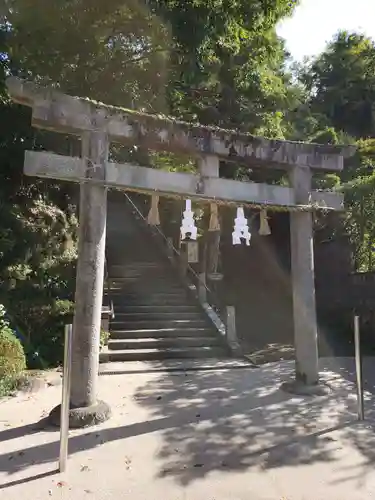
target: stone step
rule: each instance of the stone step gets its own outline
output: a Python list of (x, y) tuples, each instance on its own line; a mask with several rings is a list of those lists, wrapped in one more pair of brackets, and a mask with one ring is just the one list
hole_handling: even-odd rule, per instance
[(169, 282), (171, 283), (156, 280), (151, 282), (128, 279), (124, 278), (126, 279), (121, 280), (117, 279), (113, 280), (110, 286), (110, 290), (114, 292), (128, 292), (129, 294), (137, 292), (148, 293), (153, 293), (158, 292), (163, 293), (186, 292), (184, 288), (181, 284), (175, 283)]
[(153, 260), (130, 262), (117, 262), (119, 263), (110, 262), (109, 268), (110, 267), (117, 266), (123, 268), (121, 269), (134, 270), (160, 269), (161, 265), (160, 262)]
[(179, 359), (214, 358), (222, 358), (228, 356), (228, 350), (224, 347), (191, 347), (189, 348), (141, 349), (108, 351), (102, 351), (100, 354), (99, 359), (102, 363), (114, 361), (138, 361), (151, 360), (174, 359)]
[(159, 301), (163, 304), (168, 303), (168, 299), (172, 301), (181, 300), (185, 303), (188, 299), (188, 295), (186, 291), (170, 292), (160, 292), (138, 293), (133, 292), (135, 291), (115, 290), (111, 289), (109, 293), (105, 293), (106, 299), (109, 295), (117, 304), (122, 304), (139, 302), (138, 306), (139, 305), (146, 305), (150, 303), (149, 301)]
[(177, 288), (180, 289), (185, 289), (185, 286), (175, 278), (170, 276), (161, 276), (163, 277), (155, 276), (149, 276), (145, 275), (141, 276), (136, 276), (135, 275), (131, 276), (122, 277), (117, 276), (114, 278), (108, 278), (108, 285), (112, 287), (117, 288), (128, 290), (129, 289), (140, 288), (145, 290), (150, 289), (160, 288), (165, 289), (168, 291), (169, 289), (173, 290)]
[(153, 231), (148, 229), (123, 200), (122, 197), (117, 197), (122, 203), (108, 203), (107, 243), (108, 271), (110, 289), (105, 288), (104, 296), (106, 300), (110, 298), (113, 304), (115, 316), (110, 323), (110, 337), (107, 348), (100, 353), (100, 362), (160, 360), (170, 359), (227, 358), (229, 353), (222, 339), (217, 333), (200, 307), (190, 295), (188, 289), (180, 281), (178, 273), (170, 264), (154, 237)]
[[(136, 253), (136, 250), (134, 250), (134, 254), (131, 255), (122, 253), (123, 252), (115, 253), (107, 253), (108, 263), (110, 267), (114, 265), (120, 265), (122, 266), (128, 264), (136, 267), (140, 266), (144, 266), (145, 263), (149, 263), (151, 267), (155, 264), (155, 255), (150, 255), (143, 253)], [(158, 265), (160, 266), (160, 262)]]
[[(120, 254), (121, 251), (123, 255), (135, 253), (137, 249), (142, 254), (152, 255), (154, 259), (157, 251), (155, 248), (155, 245), (150, 245), (150, 243), (154, 243), (154, 239), (149, 238), (139, 233), (130, 231), (125, 234), (117, 233), (116, 235), (112, 232), (112, 242), (107, 239), (107, 252)], [(116, 246), (114, 246), (114, 237), (116, 237)]]
[(132, 262), (123, 260), (119, 262), (113, 262), (109, 261), (109, 267), (115, 266), (116, 268), (133, 269), (151, 269), (156, 270), (161, 268), (168, 269), (167, 260), (160, 260), (159, 258), (155, 258), (151, 260), (148, 258), (144, 261), (139, 260)]
[(166, 319), (164, 320), (128, 320), (127, 321), (117, 320), (116, 314), (115, 317), (110, 323), (110, 331), (114, 330), (139, 329), (166, 328), (170, 328), (177, 327), (181, 328), (185, 327), (190, 328), (202, 328), (208, 325), (204, 319), (192, 320), (187, 319), (175, 320)]
[(183, 285), (170, 278), (160, 278), (150, 279), (150, 277), (128, 277), (120, 278), (116, 277), (114, 280), (112, 277), (110, 284), (112, 290), (140, 290), (144, 291), (151, 290), (160, 290), (165, 291), (184, 290)]
[(157, 312), (120, 312), (116, 308), (115, 315), (115, 321), (120, 322), (126, 323), (136, 321), (141, 321), (148, 320), (146, 321), (163, 320), (169, 321), (182, 320), (193, 320), (191, 321), (203, 320), (204, 316), (199, 310), (183, 312), (178, 312), (174, 310), (165, 311)]
[(157, 313), (157, 314), (165, 312), (168, 313), (172, 311), (177, 314), (181, 313), (194, 312), (198, 310), (197, 306), (184, 303), (180, 305), (181, 304), (170, 304), (152, 305), (154, 304), (137, 305), (126, 303), (127, 302), (121, 303), (119, 302), (116, 306), (116, 315), (120, 315), (126, 313), (136, 314), (134, 313), (152, 314)]
[(112, 298), (112, 302), (115, 310), (115, 315), (118, 311), (120, 313), (126, 311), (132, 310), (141, 312), (141, 309), (137, 309), (138, 307), (145, 308), (149, 307), (150, 308), (163, 308), (163, 310), (171, 310), (176, 308), (176, 312), (178, 312), (180, 308), (185, 307), (186, 303), (186, 299), (182, 298), (170, 299), (172, 298), (164, 299), (158, 299), (148, 298), (147, 300), (137, 299), (131, 300), (127, 299), (123, 299), (120, 301), (115, 298)]
[(109, 293), (133, 295), (138, 294), (143, 296), (152, 295), (156, 293), (163, 294), (173, 294), (177, 293), (187, 295), (187, 290), (181, 286), (170, 284), (157, 283), (149, 284), (147, 282), (137, 281), (132, 282), (130, 281), (124, 284), (116, 283), (107, 290), (111, 292)]
[(126, 350), (128, 349), (175, 348), (202, 347), (221, 346), (220, 338), (213, 336), (206, 337), (198, 336), (193, 337), (178, 337), (156, 338), (138, 338), (116, 339), (110, 339), (108, 343), (108, 350)]
[(122, 281), (139, 279), (137, 280), (146, 280), (151, 281), (158, 280), (177, 283), (176, 276), (168, 270), (159, 270), (161, 269), (154, 270), (151, 268), (149, 269), (145, 268), (144, 270), (126, 269), (109, 269), (108, 276), (111, 281), (121, 280)]
[[(121, 241), (118, 241), (119, 247), (116, 249), (107, 249), (108, 260), (110, 264), (123, 264), (143, 261), (148, 262), (157, 262), (159, 257), (156, 252), (150, 249), (150, 244), (148, 249), (140, 248), (145, 245), (143, 245), (139, 242), (133, 241), (130, 249), (128, 244), (121, 245)], [(116, 239), (119, 240), (118, 236)]]
[(112, 284), (117, 283), (121, 285), (126, 285), (137, 280), (140, 281), (148, 286), (153, 286), (159, 283), (164, 283), (169, 286), (173, 286), (184, 287), (177, 278), (171, 275), (167, 276), (166, 275), (160, 276), (153, 276), (152, 273), (147, 272), (142, 276), (138, 276), (134, 275), (130, 276), (111, 276), (110, 274), (108, 278)]
[[(116, 312), (120, 308), (124, 306), (129, 307), (156, 307), (177, 307), (184, 306), (187, 301), (187, 297), (142, 297), (117, 297), (111, 295), (110, 297), (114, 306)], [(105, 299), (108, 303), (108, 296), (105, 296)]]
[(118, 276), (122, 277), (133, 276), (152, 276), (153, 278), (160, 275), (162, 277), (167, 275), (170, 276), (174, 276), (174, 275), (171, 269), (165, 265), (149, 266), (126, 266), (118, 264), (113, 264), (108, 267), (108, 274), (115, 277)]
[(165, 287), (150, 286), (148, 287), (144, 284), (141, 286), (137, 286), (134, 284), (121, 283), (119, 282), (114, 284), (110, 283), (106, 283), (106, 286), (103, 293), (113, 293), (118, 295), (122, 295), (131, 297), (136, 295), (140, 293), (145, 296), (149, 296), (157, 294), (169, 296), (177, 295), (181, 295), (188, 296), (188, 290), (184, 287), (182, 285), (171, 288), (167, 286)]
[(211, 329), (207, 327), (195, 328), (180, 328), (176, 327), (164, 328), (155, 328), (133, 329), (121, 329), (111, 330), (110, 334), (112, 339), (142, 338), (166, 338), (170, 337), (174, 338), (183, 337), (206, 337), (214, 334)]
[(167, 290), (149, 291), (136, 290), (132, 289), (132, 290), (117, 289), (113, 290), (112, 289), (104, 296), (110, 295), (112, 299), (116, 299), (116, 302), (120, 304), (122, 302), (126, 303), (128, 301), (132, 302), (136, 301), (141, 300), (143, 304), (147, 304), (149, 300), (155, 299), (160, 299), (164, 303), (169, 299), (173, 300), (177, 298), (186, 301), (188, 300), (188, 295), (187, 291), (183, 290), (176, 290), (168, 292)]
[(119, 306), (128, 304), (133, 305), (155, 305), (156, 302), (161, 305), (176, 304), (183, 305), (191, 303), (192, 299), (188, 297), (186, 293), (180, 293), (170, 294), (161, 292), (144, 294), (139, 292), (137, 293), (126, 294), (118, 292), (114, 292), (104, 296), (106, 299), (109, 298), (113, 301), (113, 303)]
[(130, 272), (158, 274), (167, 273), (173, 275), (171, 267), (167, 263), (163, 262), (164, 263), (159, 263), (155, 266), (148, 265), (148, 266), (141, 265), (137, 265), (134, 262), (132, 266), (127, 266), (118, 262), (114, 262), (110, 264), (109, 263), (108, 268), (109, 273), (116, 277), (116, 273)]

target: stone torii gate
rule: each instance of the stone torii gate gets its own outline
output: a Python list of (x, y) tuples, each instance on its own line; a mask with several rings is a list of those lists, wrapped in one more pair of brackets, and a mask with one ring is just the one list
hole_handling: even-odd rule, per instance
[[(7, 80), (8, 90), (14, 101), (32, 108), (32, 126), (81, 137), (82, 153), (80, 158), (41, 152), (26, 151), (24, 169), (25, 175), (51, 178), (80, 183), (79, 237), (74, 326), (71, 403), (71, 426), (89, 425), (109, 418), (110, 409), (106, 403), (97, 400), (97, 387), (99, 367), (99, 341), (105, 253), (107, 187), (167, 195), (178, 195), (192, 199), (268, 207), (279, 207), (290, 211), (290, 220), (294, 331), (296, 358), (295, 380), (287, 384), (287, 389), (311, 393), (320, 392), (319, 378), (313, 254), (313, 221), (312, 214), (314, 210), (343, 210), (343, 196), (337, 193), (311, 190), (312, 171), (341, 171), (345, 157), (354, 153), (351, 147), (309, 144), (267, 139), (212, 127), (207, 127), (180, 122), (164, 117), (148, 115), (41, 88), (31, 83), (12, 77)], [(108, 161), (109, 142), (140, 145), (151, 150), (184, 153), (196, 158), (199, 168), (199, 174), (175, 173), (127, 164), (116, 164)], [(289, 173), (290, 187), (223, 179), (219, 177), (219, 160), (231, 161), (261, 168), (281, 168)]]

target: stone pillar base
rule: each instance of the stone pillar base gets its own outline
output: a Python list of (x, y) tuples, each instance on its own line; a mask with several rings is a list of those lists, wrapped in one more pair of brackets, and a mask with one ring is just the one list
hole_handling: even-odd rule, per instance
[[(91, 406), (78, 408), (71, 408), (69, 411), (69, 428), (81, 428), (96, 425), (104, 422), (111, 417), (111, 409), (109, 405), (103, 401), (98, 401), (96, 404)], [(51, 424), (56, 426), (60, 426), (61, 409), (61, 405), (56, 406), (58, 407), (53, 408), (49, 415), (48, 419)]]
[(328, 394), (331, 392), (331, 388), (327, 385), (322, 383), (308, 385), (296, 380), (286, 382), (282, 383), (280, 387), (281, 390), (290, 394), (302, 396), (323, 396)]

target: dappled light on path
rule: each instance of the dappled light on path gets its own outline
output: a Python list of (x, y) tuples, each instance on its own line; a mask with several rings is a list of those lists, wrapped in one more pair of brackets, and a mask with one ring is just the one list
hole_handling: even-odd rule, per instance
[[(143, 494), (146, 489), (168, 500), (184, 500), (183, 491), (191, 492), (187, 500), (208, 498), (206, 487), (215, 490), (215, 500), (228, 500), (230, 491), (236, 491), (235, 499), (247, 500), (246, 492), (249, 486), (265, 493), (253, 499), (272, 499), (290, 492), (311, 491), (315, 496), (288, 496), (292, 499), (318, 500), (328, 492), (340, 492), (340, 496), (330, 498), (366, 499), (375, 486), (373, 467), (375, 456), (375, 437), (371, 422), (374, 415), (373, 396), (366, 392), (366, 414), (369, 420), (363, 425), (356, 422), (356, 403), (351, 360), (339, 359), (323, 359), (322, 380), (331, 387), (331, 393), (321, 397), (298, 397), (282, 392), (279, 386), (293, 374), (293, 362), (271, 363), (258, 368), (229, 369), (161, 372), (161, 364), (143, 363), (144, 369), (133, 371), (131, 362), (125, 375), (104, 375), (100, 377), (101, 393), (112, 406), (113, 418), (101, 426), (70, 432), (68, 477), (72, 494), (63, 498), (73, 499), (92, 483), (98, 492), (103, 492), (109, 483), (117, 499), (126, 484)], [(24, 487), (31, 494), (43, 485), (57, 484), (59, 476), (53, 476), (58, 454), (58, 430), (46, 426), (44, 416), (59, 398), (60, 388), (52, 387), (30, 396), (22, 396), (0, 403), (0, 488), (5, 490), (9, 499), (16, 499)], [(365, 376), (370, 380), (374, 360), (368, 359), (365, 364)]]
[[(352, 438), (357, 432), (352, 427), (356, 409), (352, 383), (342, 381), (341, 376), (329, 371), (323, 372), (322, 377), (332, 388), (332, 394), (321, 398), (296, 397), (286, 394), (279, 389), (281, 383), (290, 373), (291, 363), (267, 365), (246, 375), (242, 372), (230, 373), (221, 372), (194, 374), (170, 375), (166, 374), (148, 383), (137, 392), (136, 397), (138, 404), (149, 409), (155, 419), (162, 417), (180, 421), (180, 426), (163, 429), (163, 446), (159, 453), (164, 465), (159, 474), (172, 476), (184, 485), (215, 470), (226, 472), (237, 470), (245, 470), (251, 467), (275, 468), (335, 460), (332, 448), (332, 438), (326, 438), (324, 434), (341, 429), (346, 440)], [(358, 437), (357, 448), (363, 450)], [(370, 450), (366, 447), (365, 451), (368, 455)], [(370, 457), (375, 459), (375, 451)]]

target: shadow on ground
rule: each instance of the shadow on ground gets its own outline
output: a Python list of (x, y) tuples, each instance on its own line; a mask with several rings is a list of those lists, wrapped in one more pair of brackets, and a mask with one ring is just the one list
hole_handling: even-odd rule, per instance
[[(316, 398), (296, 398), (279, 391), (280, 383), (290, 375), (291, 363), (265, 365), (258, 371), (252, 371), (246, 376), (240, 372), (228, 374), (222, 373), (205, 373), (192, 377), (186, 373), (185, 377), (164, 376), (145, 385), (137, 394), (139, 404), (148, 408), (155, 418), (165, 417), (180, 420), (182, 425), (175, 427), (167, 427), (162, 432), (164, 442), (159, 454), (164, 464), (159, 476), (170, 475), (184, 485), (215, 470), (228, 471), (248, 469), (255, 466), (267, 469), (321, 462), (335, 461), (335, 437), (328, 435), (336, 431), (364, 457), (361, 470), (351, 472), (360, 475), (372, 472), (375, 454), (373, 429), (369, 426), (364, 433), (359, 430), (356, 424), (356, 402), (353, 396), (355, 388), (351, 382), (342, 380), (343, 373), (330, 372), (333, 364), (338, 370), (337, 361), (333, 359), (321, 376), (332, 388), (332, 393), (328, 396)], [(368, 419), (372, 419), (374, 412), (373, 400), (369, 397), (366, 402)]]
[[(361, 461), (358, 465), (342, 471), (342, 480), (353, 478), (364, 480), (367, 474), (373, 473), (375, 450), (374, 428), (370, 425), (356, 425), (356, 405), (353, 383), (344, 379), (335, 359), (322, 373), (323, 379), (333, 388), (329, 396), (311, 398), (295, 397), (283, 393), (279, 388), (281, 382), (290, 376), (294, 364), (288, 362), (266, 365), (256, 370), (231, 370), (158, 373), (149, 378), (142, 377), (131, 401), (148, 415), (143, 421), (112, 427), (100, 427), (75, 433), (70, 437), (69, 448), (71, 454), (97, 447), (109, 442), (122, 440), (125, 448), (127, 439), (157, 432), (161, 442), (155, 458), (158, 465), (157, 477), (169, 477), (184, 486), (215, 471), (227, 472), (242, 471), (255, 467), (263, 470), (317, 463), (334, 463), (340, 450), (344, 445), (359, 453)], [(27, 468), (34, 464), (55, 462), (58, 455), (58, 440), (15, 452), (0, 455), (0, 470), (11, 474)], [(38, 432), (44, 427), (43, 423), (38, 426), (27, 426), (0, 431), (0, 442)], [(369, 394), (366, 403), (368, 422), (374, 418), (374, 401)]]

